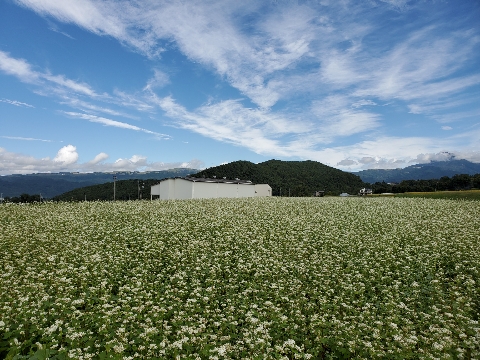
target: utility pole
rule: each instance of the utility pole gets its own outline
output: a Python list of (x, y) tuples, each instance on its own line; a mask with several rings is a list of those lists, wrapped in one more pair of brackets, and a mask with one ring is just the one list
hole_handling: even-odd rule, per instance
[[(141, 198), (140, 185), (140, 183), (139, 185), (140, 180), (137, 180), (138, 195), (136, 196), (138, 196), (138, 200), (142, 199)], [(142, 191), (144, 187), (144, 182), (142, 180)]]
[(116, 175), (113, 175), (114, 185), (114, 202), (116, 199), (116, 179), (117, 179)]

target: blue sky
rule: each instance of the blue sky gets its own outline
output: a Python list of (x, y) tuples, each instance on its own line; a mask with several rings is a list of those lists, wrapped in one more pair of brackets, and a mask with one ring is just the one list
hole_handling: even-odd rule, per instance
[(0, 4), (0, 174), (70, 171), (160, 170), (176, 167), (204, 168), (238, 160), (247, 160), (257, 163), (271, 159), (294, 160), (314, 160), (343, 170), (354, 171), (371, 168), (396, 168), (424, 162), (454, 158), (480, 162), (480, 3), (476, 1), (334, 0), (300, 1), (184, 1), (2, 0)]

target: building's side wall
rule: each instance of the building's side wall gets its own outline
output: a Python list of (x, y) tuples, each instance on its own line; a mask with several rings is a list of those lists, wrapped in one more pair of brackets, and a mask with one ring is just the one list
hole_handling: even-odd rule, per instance
[(152, 198), (155, 195), (160, 197), (163, 200), (174, 199), (227, 198), (266, 196), (272, 196), (272, 190), (270, 186), (266, 184), (259, 184), (255, 185), (251, 184), (223, 183), (207, 182), (195, 181), (195, 182), (179, 178), (174, 179), (165, 179), (158, 184), (151, 187)]
[(252, 184), (238, 184), (238, 197), (254, 197), (255, 195), (255, 186)]
[(160, 184), (160, 199), (164, 200), (173, 199), (174, 197), (174, 179), (165, 179), (167, 180), (163, 180)]
[(193, 195), (192, 197), (197, 199), (204, 198), (216, 198), (218, 197), (217, 190), (218, 183), (200, 182), (194, 182), (193, 185)]
[(175, 179), (169, 179), (168, 195), (168, 199), (175, 199)]
[(255, 196), (260, 197), (268, 196), (272, 196), (272, 188), (267, 184), (256, 184), (255, 187)]
[(217, 196), (220, 198), (233, 198), (237, 197), (237, 184), (219, 183), (218, 184)]
[(153, 196), (155, 195), (160, 196), (161, 184), (159, 184), (151, 186), (151, 195)]
[(179, 179), (175, 179), (174, 188), (174, 199), (192, 199), (192, 193), (193, 185), (194, 183), (190, 181), (178, 178)]

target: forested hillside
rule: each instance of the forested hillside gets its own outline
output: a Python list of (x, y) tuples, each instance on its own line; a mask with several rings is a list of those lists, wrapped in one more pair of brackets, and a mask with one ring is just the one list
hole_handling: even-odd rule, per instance
[[(114, 182), (109, 182), (107, 183), (78, 188), (57, 196), (52, 199), (56, 201), (81, 201), (85, 200), (89, 201), (96, 200), (114, 200)], [(121, 200), (150, 199), (150, 194), (151, 186), (159, 183), (159, 179), (149, 179), (145, 180), (121, 180), (115, 182), (115, 200)]]
[(337, 195), (343, 192), (347, 192), (355, 195), (361, 188), (366, 186), (358, 176), (342, 171), (314, 161), (290, 161), (270, 160), (265, 162), (257, 164), (247, 161), (237, 161), (227, 164), (215, 167), (209, 168), (198, 173), (192, 176), (211, 178), (215, 176), (220, 178), (250, 180), (255, 183), (265, 183), (271, 185), (273, 196), (310, 196), (316, 191), (320, 191), (325, 190), (326, 194), (330, 194)]

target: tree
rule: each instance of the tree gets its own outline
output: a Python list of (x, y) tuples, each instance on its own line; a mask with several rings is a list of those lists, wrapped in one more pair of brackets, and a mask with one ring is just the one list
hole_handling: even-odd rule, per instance
[(460, 174), (458, 175), (454, 175), (451, 180), (452, 187), (456, 190), (467, 189), (471, 188), (472, 179), (471, 179), (470, 175), (466, 174)]

